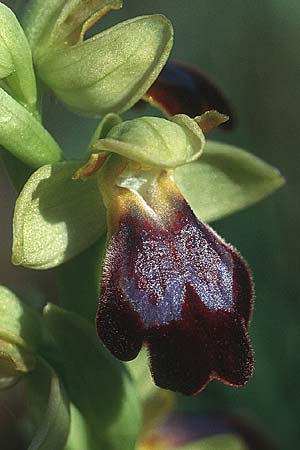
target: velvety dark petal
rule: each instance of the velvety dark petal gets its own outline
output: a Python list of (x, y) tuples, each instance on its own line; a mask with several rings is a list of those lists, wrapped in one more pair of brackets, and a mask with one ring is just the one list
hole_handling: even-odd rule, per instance
[(122, 292), (112, 286), (105, 297), (105, 301), (101, 305), (97, 314), (97, 328), (99, 336), (106, 346), (116, 358), (126, 361), (134, 359), (140, 351), (142, 344), (141, 322), (137, 313), (133, 310), (128, 302), (124, 300)]
[(158, 78), (145, 95), (144, 99), (152, 103), (170, 116), (180, 113), (184, 113), (192, 117), (198, 116), (206, 111), (214, 109), (231, 117), (227, 122), (221, 125), (221, 128), (230, 129), (234, 126), (234, 115), (230, 104), (222, 92), (200, 71), (195, 67), (170, 60), (165, 66)]
[(134, 359), (140, 351), (143, 342), (142, 335), (143, 325), (137, 312), (134, 311), (128, 300), (125, 296), (120, 282), (122, 275), (121, 271), (123, 266), (123, 256), (127, 250), (126, 246), (129, 236), (120, 233), (111, 240), (105, 261), (105, 265), (103, 273), (101, 291), (101, 300), (97, 314), (96, 321), (98, 334), (101, 339), (114, 356), (124, 361)]
[[(198, 220), (168, 177), (159, 183), (159, 188), (147, 196), (147, 204), (139, 195), (122, 188), (117, 201), (124, 206), (117, 208), (119, 214), (118, 223), (107, 247), (97, 320), (98, 333), (104, 343), (114, 355), (123, 360), (133, 359), (144, 342), (149, 348), (153, 377), (159, 386), (188, 394), (196, 394), (212, 379), (216, 378), (230, 385), (240, 386), (246, 383), (252, 373), (253, 361), (247, 330), (247, 326), (251, 312), (253, 291), (250, 273), (244, 261), (238, 253), (221, 239), (213, 230)], [(123, 200), (126, 191), (126, 208)]]

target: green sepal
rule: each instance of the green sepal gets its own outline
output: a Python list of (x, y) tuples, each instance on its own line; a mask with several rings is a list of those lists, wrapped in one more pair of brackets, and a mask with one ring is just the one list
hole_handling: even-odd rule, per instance
[[(77, 315), (63, 310), (54, 305), (48, 304), (45, 309), (44, 316), (47, 327), (56, 345), (56, 349), (53, 363), (58, 367), (70, 399), (81, 416), (82, 433), (85, 429), (88, 450), (132, 450), (135, 446), (139, 434), (141, 423), (141, 415), (135, 386), (128, 372), (123, 364), (112, 357), (110, 353), (104, 349), (96, 335), (94, 326)], [(82, 447), (74, 446), (72, 450), (82, 450)]]
[(29, 166), (36, 168), (44, 164), (55, 162), (62, 159), (62, 154), (58, 145), (46, 130), (33, 115), (22, 106), (0, 87), (0, 144), (12, 153), (16, 157)]
[(13, 226), (13, 263), (36, 269), (47, 269), (58, 265), (68, 260), (88, 247), (104, 233), (106, 228), (106, 213), (95, 180), (91, 179), (85, 181), (72, 179), (72, 175), (83, 164), (76, 162), (64, 162), (45, 166), (37, 170), (27, 181), (16, 202)]
[(248, 446), (238, 437), (234, 435), (228, 434), (218, 435), (202, 439), (198, 441), (193, 442), (181, 447), (177, 447), (176, 450), (248, 450)]
[(123, 122), (110, 130), (106, 138), (96, 141), (93, 147), (94, 150), (107, 151), (113, 152), (144, 165), (155, 166), (166, 168), (176, 167), (187, 163), (199, 158), (203, 150), (205, 139), (202, 131), (195, 121), (187, 116), (182, 114), (173, 116), (170, 121), (162, 118), (150, 117), (143, 117)]
[(36, 352), (41, 340), (42, 332), (41, 319), (36, 312), (25, 304), (12, 292), (4, 286), (0, 286), (0, 389), (6, 387), (18, 380), (19, 376), (23, 373), (30, 371), (34, 368), (36, 360)]
[(47, 52), (40, 57), (35, 59), (38, 75), (70, 109), (82, 114), (96, 117), (111, 112), (124, 112), (133, 106), (144, 94), (155, 80), (166, 62), (172, 46), (173, 36), (173, 30), (169, 21), (161, 15), (152, 15), (135, 18), (121, 23), (91, 38), (72, 46), (51, 53)]
[(46, 2), (43, 0), (32, 0), (28, 2), (23, 20), (23, 24), (29, 41), (34, 51), (39, 53), (48, 52), (53, 48), (62, 47), (74, 44), (83, 39), (84, 33), (96, 22), (110, 10), (119, 9), (122, 7), (122, 0), (95, 0), (91, 1), (77, 0), (49, 0)]
[(176, 183), (197, 216), (202, 220), (207, 222), (219, 219), (253, 204), (269, 195), (284, 184), (284, 180), (277, 169), (259, 159), (246, 151), (230, 145), (207, 140), (202, 157), (198, 160), (187, 165), (177, 168), (174, 175)]
[(28, 108), (28, 111), (35, 112), (37, 96), (35, 77), (33, 67), (31, 50), (23, 30), (13, 12), (6, 6), (0, 2), (0, 21), (1, 25), (0, 30), (0, 79), (5, 79), (1, 84), (16, 100)]
[(43, 360), (39, 359), (36, 369), (25, 377), (28, 397), (27, 399), (28, 403), (29, 414), (35, 430), (32, 440), (27, 450), (64, 450), (69, 433), (70, 427), (70, 414), (69, 401), (61, 382), (53, 369)]

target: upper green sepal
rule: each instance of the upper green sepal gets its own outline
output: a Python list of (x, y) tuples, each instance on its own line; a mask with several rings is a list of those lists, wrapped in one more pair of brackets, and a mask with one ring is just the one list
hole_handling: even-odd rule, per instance
[(18, 380), (19, 376), (23, 373), (30, 371), (34, 368), (36, 360), (36, 352), (41, 340), (42, 334), (41, 319), (36, 312), (25, 304), (12, 292), (4, 286), (0, 286), (0, 389), (5, 387)]
[(39, 76), (70, 109), (82, 114), (92, 116), (100, 116), (109, 112), (124, 112), (133, 106), (144, 94), (155, 80), (167, 60), (172, 46), (173, 32), (170, 22), (164, 17), (160, 15), (153, 15), (140, 17), (123, 22), (91, 38), (69, 47), (46, 52), (41, 56), (34, 58)]
[(2, 87), (20, 103), (24, 105), (28, 110), (34, 113), (37, 99), (37, 95), (35, 77), (33, 67), (31, 50), (23, 30), (13, 12), (6, 6), (2, 3), (0, 3), (0, 82), (0, 86)]
[(0, 87), (0, 144), (12, 153), (16, 157), (29, 166), (36, 168), (44, 164), (58, 161), (62, 158), (62, 154), (58, 145), (48, 132), (40, 123), (26, 108), (21, 105), (4, 90)]
[[(141, 421), (141, 414), (135, 386), (128, 372), (123, 364), (115, 359), (100, 343), (93, 325), (76, 314), (63, 310), (54, 305), (49, 304), (45, 307), (44, 316), (46, 325), (53, 339), (55, 346), (55, 364), (58, 368), (70, 399), (74, 406), (71, 410), (71, 430), (66, 449), (71, 450), (81, 450), (85, 448), (91, 450), (132, 450), (135, 446), (140, 431)], [(78, 441), (78, 432), (85, 442)], [(73, 422), (79, 429), (73, 428)]]
[(203, 150), (205, 140), (204, 135), (201, 129), (194, 120), (183, 114), (172, 116), (171, 120), (153, 117), (143, 117), (123, 122), (117, 125), (110, 130), (105, 138), (96, 141), (93, 147), (94, 151), (98, 150), (116, 153), (126, 158), (147, 166), (154, 166), (164, 168), (170, 168), (179, 166), (187, 163), (199, 158)]
[(76, 255), (96, 241), (100, 235), (105, 232), (106, 224), (106, 216), (101, 197), (98, 191), (96, 180), (92, 179), (85, 181), (72, 179), (73, 174), (83, 164), (76, 162), (63, 162), (52, 165), (47, 165), (42, 167), (33, 174), (26, 183), (17, 200), (14, 214), (13, 247), (13, 263), (37, 269), (47, 269), (58, 265)]
[(230, 145), (207, 140), (202, 157), (199, 160), (177, 168), (174, 175), (177, 185), (197, 216), (202, 220), (207, 222), (219, 219), (253, 204), (269, 195), (284, 184), (284, 180), (278, 170), (246, 151)]

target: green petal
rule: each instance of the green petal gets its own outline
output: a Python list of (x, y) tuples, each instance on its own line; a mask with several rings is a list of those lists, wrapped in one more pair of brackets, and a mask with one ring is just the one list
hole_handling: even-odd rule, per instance
[(31, 111), (35, 111), (35, 106), (37, 98), (35, 77), (33, 68), (31, 50), (25, 35), (17, 19), (11, 10), (2, 3), (0, 3), (0, 21), (1, 25), (0, 30), (0, 78), (6, 78), (5, 81), (10, 92), (18, 101), (26, 105)]
[(181, 114), (173, 116), (171, 120), (153, 117), (144, 117), (123, 122), (110, 130), (106, 138), (98, 140), (93, 146), (94, 150), (110, 151), (121, 155), (142, 164), (161, 167), (176, 167), (199, 158), (203, 150), (205, 139), (203, 134), (200, 128), (195, 121), (187, 116)]
[(284, 181), (278, 170), (247, 152), (233, 146), (212, 141), (207, 141), (202, 158), (190, 164), (177, 168), (175, 172), (175, 180), (182, 193), (198, 217), (205, 222), (216, 220), (253, 204), (264, 198), (283, 185)]
[(173, 33), (171, 24), (165, 17), (158, 15), (140, 17), (123, 22), (83, 42), (73, 46), (43, 57), (36, 61), (38, 73), (43, 80), (68, 107), (82, 114), (93, 116), (100, 116), (108, 112), (122, 112), (128, 109), (138, 101), (153, 83), (167, 60), (172, 46)]
[(27, 385), (29, 397), (29, 411), (37, 428), (33, 438), (27, 450), (63, 450), (68, 437), (70, 425), (70, 420), (69, 403), (62, 385), (53, 369), (46, 363), (40, 360), (39, 364), (35, 370), (27, 376)]
[(178, 447), (177, 450), (248, 450), (248, 446), (237, 437), (233, 435), (219, 435), (215, 436), (199, 440), (199, 441), (187, 444), (187, 445), (182, 447)]
[(15, 156), (27, 165), (37, 168), (44, 164), (59, 161), (62, 157), (61, 151), (58, 145), (42, 125), (22, 106), (8, 94), (4, 90), (0, 88), (0, 143)]
[[(53, 305), (47, 305), (45, 309), (45, 320), (51, 334), (57, 346), (58, 365), (70, 399), (80, 413), (82, 430), (84, 433), (84, 425), (89, 450), (132, 450), (135, 446), (139, 432), (141, 423), (140, 411), (135, 387), (124, 365), (111, 356), (103, 347), (96, 335), (95, 328), (76, 314), (65, 311)], [(71, 449), (81, 450), (83, 448), (78, 446)]]
[(13, 252), (13, 263), (36, 269), (45, 269), (54, 267), (71, 258), (95, 242), (99, 236), (105, 232), (106, 222), (106, 213), (95, 180), (90, 179), (86, 181), (78, 180), (72, 180), (72, 175), (83, 163), (71, 162), (63, 162), (52, 165), (46, 165), (35, 172), (26, 183), (17, 200), (14, 215)]

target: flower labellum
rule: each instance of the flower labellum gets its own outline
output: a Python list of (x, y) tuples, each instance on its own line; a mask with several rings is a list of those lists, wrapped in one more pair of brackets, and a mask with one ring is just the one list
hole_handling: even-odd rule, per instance
[(191, 395), (200, 392), (214, 377), (230, 385), (243, 386), (252, 374), (253, 358), (247, 330), (252, 309), (253, 287), (248, 267), (237, 251), (227, 244), (209, 227), (196, 218), (193, 212), (178, 190), (168, 171), (162, 171), (142, 193), (133, 189), (115, 186), (111, 191), (109, 214), (110, 238), (107, 245), (98, 312), (96, 320), (99, 337), (114, 356), (124, 361), (134, 359), (144, 343), (148, 346), (152, 374), (158, 386)]

